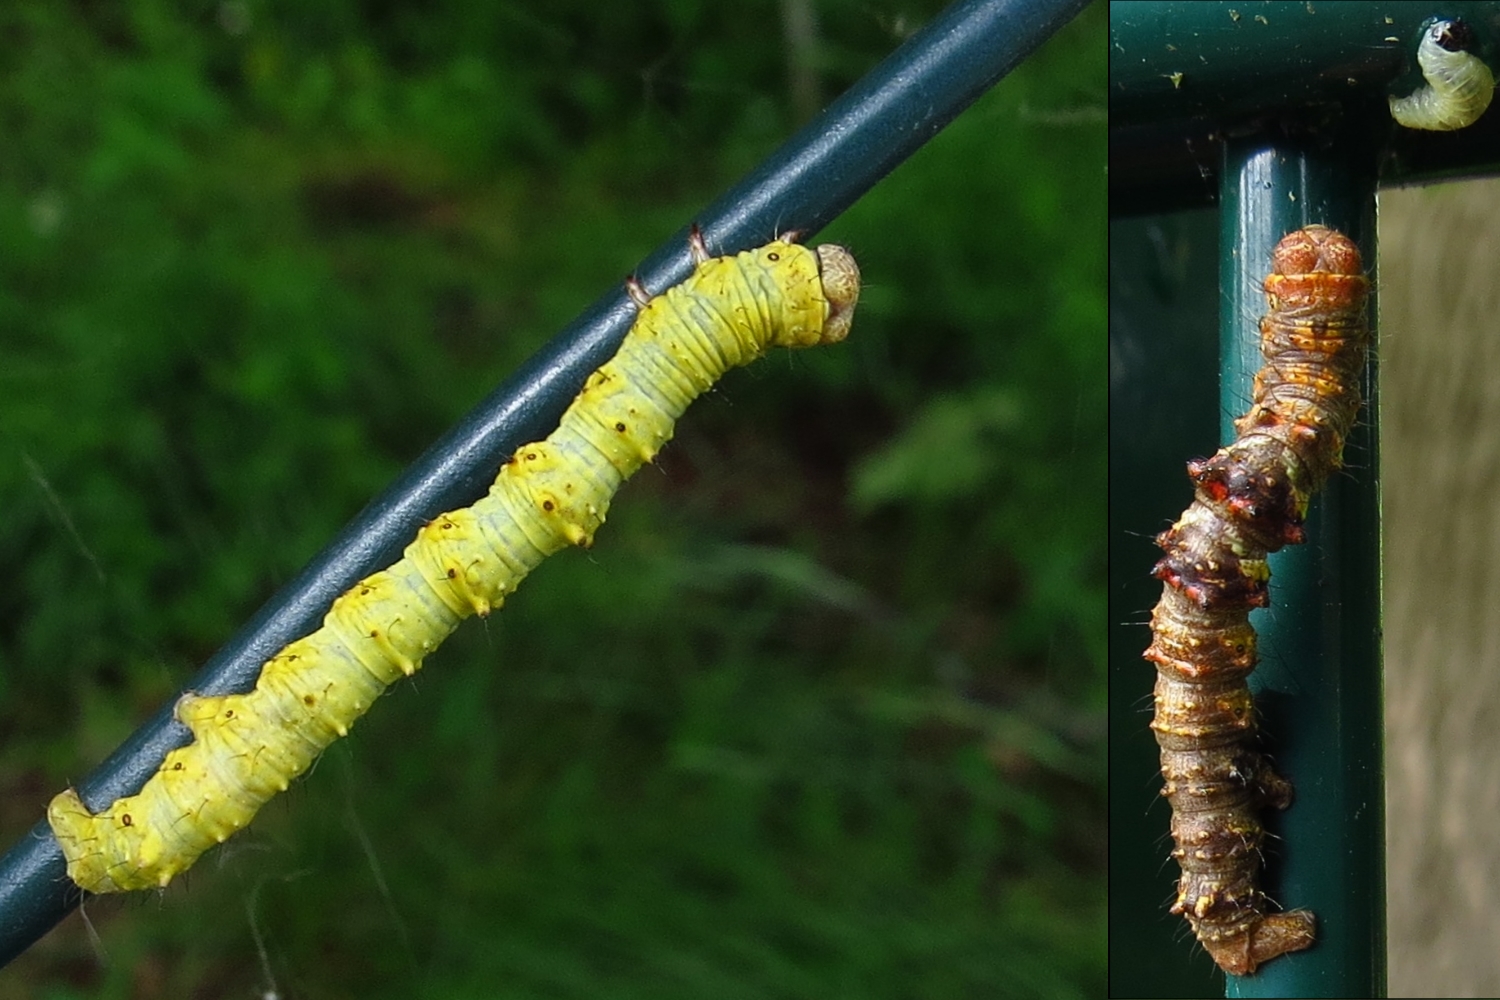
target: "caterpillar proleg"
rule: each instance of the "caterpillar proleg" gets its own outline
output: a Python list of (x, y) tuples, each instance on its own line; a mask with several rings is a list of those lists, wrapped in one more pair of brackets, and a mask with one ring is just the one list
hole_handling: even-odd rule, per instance
[(286, 646), (265, 664), (252, 691), (210, 698), (187, 692), (177, 702), (174, 715), (193, 732), (193, 741), (172, 751), (140, 791), (91, 814), (72, 787), (53, 798), (47, 814), (74, 883), (95, 894), (165, 886), (203, 853), (249, 823), (262, 804), (289, 785), (395, 681), (412, 674), (465, 617), (498, 609), (532, 568), (565, 545), (590, 546), (617, 488), (670, 439), (678, 416), (728, 369), (753, 361), (773, 347), (804, 347), (840, 341), (847, 335), (859, 292), (859, 271), (850, 253), (835, 245), (807, 249), (785, 237), (753, 251), (712, 259), (696, 229), (691, 240), (695, 268), (688, 280), (651, 299), (633, 281), (629, 288), (641, 311), (615, 357), (592, 374), (551, 435), (514, 452), (483, 499), (423, 524), (397, 563), (364, 579), (334, 601), (320, 629)]
[(1225, 972), (1246, 976), (1266, 961), (1314, 943), (1315, 918), (1307, 909), (1279, 913), (1260, 887), (1262, 808), (1290, 806), (1293, 786), (1274, 772), (1255, 744), (1257, 729), (1248, 678), (1257, 663), (1256, 634), (1248, 619), (1252, 609), (1269, 605), (1267, 554), (1304, 540), (1303, 523), (1311, 496), (1341, 463), (1343, 443), (1357, 415), (1368, 336), (1364, 316), (1368, 286), (1357, 247), (1348, 237), (1322, 226), (1310, 226), (1285, 236), (1274, 249), (1272, 272), (1264, 283), (1270, 307), (1260, 326), (1264, 364), (1254, 380), (1252, 409), (1236, 422), (1237, 439), (1209, 459), (1188, 463), (1196, 497), (1178, 521), (1156, 539), (1165, 554), (1154, 570), (1165, 586), (1152, 618), (1153, 641), (1144, 655), (1157, 666), (1153, 728), (1159, 745), (1164, 795), (1172, 806), (1173, 855), (1183, 870), (1171, 912), (1184, 916), (1209, 954)]
[(1490, 68), (1472, 51), (1475, 41), (1472, 29), (1463, 20), (1436, 20), (1425, 33), (1416, 53), (1426, 84), (1408, 96), (1389, 98), (1390, 111), (1395, 121), (1404, 127), (1423, 130), (1448, 131), (1465, 128), (1477, 121), (1491, 103), (1494, 91), (1494, 80)]

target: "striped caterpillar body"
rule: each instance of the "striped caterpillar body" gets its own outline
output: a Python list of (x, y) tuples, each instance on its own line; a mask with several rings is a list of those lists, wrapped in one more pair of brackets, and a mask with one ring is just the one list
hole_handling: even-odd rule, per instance
[(1416, 53), (1426, 84), (1405, 98), (1389, 97), (1390, 111), (1395, 121), (1404, 127), (1422, 130), (1447, 131), (1465, 128), (1477, 121), (1492, 102), (1494, 81), (1490, 68), (1471, 50), (1475, 41), (1473, 31), (1465, 22), (1456, 19), (1435, 21), (1425, 33)]
[(1165, 553), (1153, 572), (1165, 584), (1152, 618), (1153, 641), (1144, 655), (1157, 667), (1152, 728), (1159, 744), (1165, 796), (1172, 806), (1173, 856), (1183, 869), (1172, 911), (1185, 917), (1208, 952), (1227, 973), (1246, 976), (1271, 958), (1312, 945), (1316, 920), (1308, 910), (1277, 912), (1259, 884), (1264, 807), (1286, 808), (1293, 789), (1255, 748), (1257, 731), (1248, 677), (1258, 662), (1250, 610), (1269, 605), (1267, 554), (1304, 540), (1303, 523), (1311, 496), (1340, 464), (1343, 443), (1355, 420), (1368, 339), (1364, 316), (1368, 287), (1358, 250), (1350, 238), (1318, 225), (1287, 234), (1273, 251), (1273, 270), (1264, 285), (1270, 308), (1260, 325), (1264, 365), (1254, 380), (1252, 409), (1235, 423), (1237, 438), (1211, 458), (1188, 463), (1196, 497), (1180, 519), (1156, 540)]
[(616, 490), (671, 437), (676, 419), (729, 368), (751, 362), (775, 346), (803, 347), (840, 341), (847, 335), (859, 290), (859, 269), (841, 246), (800, 247), (788, 237), (736, 256), (711, 259), (696, 228), (691, 241), (695, 270), (685, 282), (649, 299), (633, 280), (628, 287), (641, 311), (616, 356), (592, 374), (550, 437), (519, 448), (503, 467), (487, 495), (470, 507), (443, 514), (421, 527), (399, 562), (362, 580), (334, 602), (319, 630), (288, 645), (265, 664), (252, 691), (224, 696), (182, 695), (174, 715), (192, 731), (193, 741), (172, 751), (141, 790), (92, 815), (72, 787), (53, 798), (47, 814), (74, 882), (87, 891), (101, 893), (165, 886), (207, 850), (249, 823), (261, 805), (290, 784), (394, 682), (412, 674), (463, 618), (496, 610), (533, 567), (567, 544), (589, 547)]

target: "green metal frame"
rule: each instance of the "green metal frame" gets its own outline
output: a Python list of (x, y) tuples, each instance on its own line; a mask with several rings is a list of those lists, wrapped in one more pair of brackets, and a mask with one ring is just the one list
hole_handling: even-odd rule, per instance
[[(1161, 586), (1148, 576), (1157, 553), (1150, 539), (1181, 512), (1192, 494), (1181, 466), (1233, 437), (1232, 420), (1245, 410), (1260, 360), (1257, 329), (1270, 250), (1283, 234), (1311, 223), (1325, 223), (1353, 235), (1376, 276), (1376, 186), (1500, 170), (1500, 113), (1460, 133), (1415, 133), (1393, 127), (1386, 98), (1419, 85), (1413, 57), (1424, 24), (1432, 17), (1462, 17), (1473, 26), (1492, 65), (1500, 37), (1500, 3), (1298, 3), (1112, 3), (1111, 12), (1111, 397), (1111, 996), (1203, 996), (1225, 981), (1179, 919), (1165, 913), (1177, 872), (1167, 857), (1167, 808), (1154, 800), (1156, 748), (1149, 731), (1151, 671), (1139, 656), (1149, 640), (1144, 626)], [(1226, 996), (1385, 996), (1384, 828), (1380, 620), (1380, 542), (1376, 376), (1374, 361), (1363, 379), (1366, 407), (1346, 448), (1344, 469), (1314, 501), (1307, 543), (1272, 557), (1272, 607), (1254, 615), (1263, 660), (1252, 681), (1268, 748), (1299, 794), (1293, 807), (1267, 824), (1275, 835), (1265, 874), (1272, 895), (1289, 907), (1309, 907), (1320, 917), (1316, 947), (1269, 963), (1254, 977), (1228, 977)], [(1207, 333), (1218, 318), (1218, 351)]]

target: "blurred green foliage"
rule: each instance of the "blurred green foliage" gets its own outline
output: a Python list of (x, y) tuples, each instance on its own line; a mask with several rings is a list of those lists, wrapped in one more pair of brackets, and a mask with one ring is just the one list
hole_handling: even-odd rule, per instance
[[(0, 975), (0, 997), (352, 996), (670, 998), (980, 998), (1102, 995), (1104, 959), (1104, 8), (1096, 4), (822, 236), (853, 247), (868, 284), (849, 342), (736, 372), (687, 416), (661, 462), (625, 489), (595, 550), (551, 559), (501, 614), (467, 627), (241, 835), (165, 894), (89, 904), (97, 946), (75, 916)], [(22, 838), (53, 793), (88, 770), (191, 677), (197, 665), (403, 466), (542, 342), (797, 126), (796, 84), (826, 102), (941, 8), (936, 0), (717, 3), (707, 0), (392, 3), (369, 0), (87, 3), (26, 0), (0, 7), (0, 671), (0, 836)], [(816, 13), (811, 59), (789, 59), (783, 24), (794, 6)]]

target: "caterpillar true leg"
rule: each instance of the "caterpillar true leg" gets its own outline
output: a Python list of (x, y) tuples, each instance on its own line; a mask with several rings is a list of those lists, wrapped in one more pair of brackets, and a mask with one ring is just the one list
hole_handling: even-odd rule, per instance
[(564, 545), (589, 546), (617, 489), (672, 436), (675, 422), (692, 400), (730, 368), (753, 361), (773, 347), (804, 347), (836, 342), (846, 337), (860, 290), (859, 269), (842, 247), (804, 248), (783, 239), (736, 256), (711, 259), (696, 228), (690, 242), (695, 268), (688, 280), (652, 299), (634, 281), (628, 286), (641, 311), (616, 356), (591, 375), (551, 436), (518, 449), (501, 470), (488, 494), (470, 507), (440, 515), (418, 529), (400, 561), (360, 582), (333, 602), (321, 629), (287, 646), (265, 664), (254, 689), (242, 694), (181, 697), (175, 713), (195, 739), (172, 752), (138, 794), (117, 800), (94, 815), (71, 787), (52, 799), (47, 815), (75, 883), (98, 893), (164, 886), (208, 849), (248, 823), (262, 804), (306, 770), (323, 748), (347, 731), (387, 686), (413, 673), (464, 617), (497, 609), (531, 569)]
[(1274, 772), (1255, 746), (1256, 722), (1247, 678), (1256, 665), (1256, 635), (1249, 621), (1250, 610), (1269, 605), (1267, 554), (1304, 540), (1303, 525), (1310, 497), (1341, 462), (1343, 443), (1355, 420), (1368, 339), (1364, 316), (1368, 287), (1358, 250), (1349, 238), (1321, 225), (1287, 234), (1273, 251), (1273, 271), (1264, 283), (1270, 309), (1260, 324), (1265, 364), (1255, 378), (1252, 409), (1236, 422), (1237, 439), (1209, 459), (1188, 463), (1196, 497), (1177, 523), (1157, 538), (1165, 554), (1154, 570), (1165, 586), (1152, 618), (1153, 640), (1144, 657), (1157, 665), (1153, 728), (1160, 748), (1165, 795), (1172, 805), (1173, 855), (1183, 870), (1172, 911), (1185, 917), (1208, 952), (1227, 973), (1250, 974), (1263, 962), (1313, 944), (1315, 921), (1309, 910), (1278, 913), (1259, 885), (1262, 808), (1290, 805), (1292, 785)]

